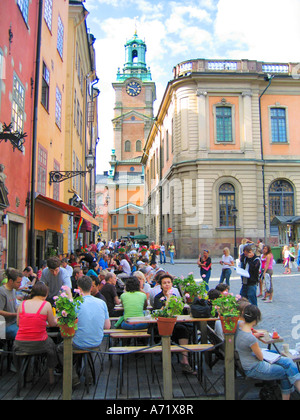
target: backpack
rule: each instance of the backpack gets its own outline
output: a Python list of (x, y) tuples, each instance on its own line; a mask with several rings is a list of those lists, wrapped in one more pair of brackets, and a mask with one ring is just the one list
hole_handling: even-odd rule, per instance
[(200, 299), (197, 297), (196, 297), (193, 302), (191, 306), (191, 314), (193, 318), (210, 318), (211, 316), (211, 307), (208, 303), (208, 301), (204, 299)]
[(282, 396), (281, 392), (280, 387), (277, 383), (271, 383), (265, 383), (259, 393), (259, 396), (260, 400), (270, 400), (274, 401), (278, 400), (282, 400)]

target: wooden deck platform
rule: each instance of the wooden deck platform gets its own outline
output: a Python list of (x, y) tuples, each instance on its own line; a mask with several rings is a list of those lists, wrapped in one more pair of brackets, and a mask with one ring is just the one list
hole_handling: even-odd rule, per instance
[[(141, 355), (128, 355), (124, 357), (123, 370), (123, 384), (122, 391), (120, 393), (119, 356), (113, 356), (112, 365), (107, 355), (104, 356), (103, 367), (102, 372), (98, 357), (96, 360), (96, 384), (90, 386), (88, 394), (83, 379), (80, 385), (73, 389), (72, 400), (163, 400), (163, 383), (162, 362), (161, 355), (157, 354), (154, 355), (154, 381), (152, 382), (152, 373), (151, 368), (150, 355)], [(198, 380), (196, 376), (183, 374), (176, 354), (172, 355), (173, 376), (173, 398), (183, 400), (203, 398), (208, 399), (220, 393), (220, 398), (224, 398), (224, 377), (222, 377), (224, 366), (221, 361), (211, 370), (207, 367), (208, 380), (206, 393), (202, 385)], [(57, 382), (52, 389), (49, 389), (47, 371), (40, 377), (34, 385), (31, 381), (21, 390), (20, 397), (16, 398), (17, 382), (17, 374), (10, 371), (5, 370), (0, 378), (0, 400), (62, 400), (62, 377), (56, 377)], [(209, 380), (213, 383), (217, 381), (211, 389)], [(103, 341), (103, 350), (107, 344)]]

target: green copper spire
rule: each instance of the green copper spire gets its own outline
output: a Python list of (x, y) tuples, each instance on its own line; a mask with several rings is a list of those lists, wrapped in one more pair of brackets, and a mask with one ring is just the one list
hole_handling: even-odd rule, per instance
[(147, 48), (145, 42), (139, 38), (136, 30), (134, 35), (131, 39), (126, 42), (125, 47), (125, 62), (122, 74), (119, 68), (117, 75), (117, 81), (123, 82), (125, 80), (132, 77), (136, 77), (141, 79), (143, 81), (151, 81), (152, 79), (150, 69), (146, 65), (146, 57), (145, 59)]

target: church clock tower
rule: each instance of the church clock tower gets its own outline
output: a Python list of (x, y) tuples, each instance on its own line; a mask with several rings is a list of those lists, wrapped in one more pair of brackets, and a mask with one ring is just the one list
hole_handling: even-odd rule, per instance
[(122, 71), (118, 68), (117, 80), (113, 85), (115, 92), (115, 103), (113, 124), (115, 153), (117, 161), (133, 161), (138, 163), (142, 155), (146, 140), (153, 122), (153, 105), (156, 98), (156, 91), (155, 84), (152, 80), (150, 69), (146, 64), (146, 54), (147, 48), (145, 42), (137, 36), (137, 31), (134, 36), (125, 43), (125, 63)]

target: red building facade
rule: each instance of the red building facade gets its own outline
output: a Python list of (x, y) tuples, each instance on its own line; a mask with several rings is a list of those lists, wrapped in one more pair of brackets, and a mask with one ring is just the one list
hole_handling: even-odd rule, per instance
[[(34, 97), (35, 69), (39, 4), (44, 3), (37, 0), (0, 0), (0, 16), (2, 16), (0, 28), (0, 270), (8, 266), (23, 269), (26, 264), (28, 251), (28, 233), (30, 226), (30, 212), (31, 166), (34, 108)], [(12, 139), (18, 140), (26, 132), (25, 143), (19, 148), (13, 148)]]

